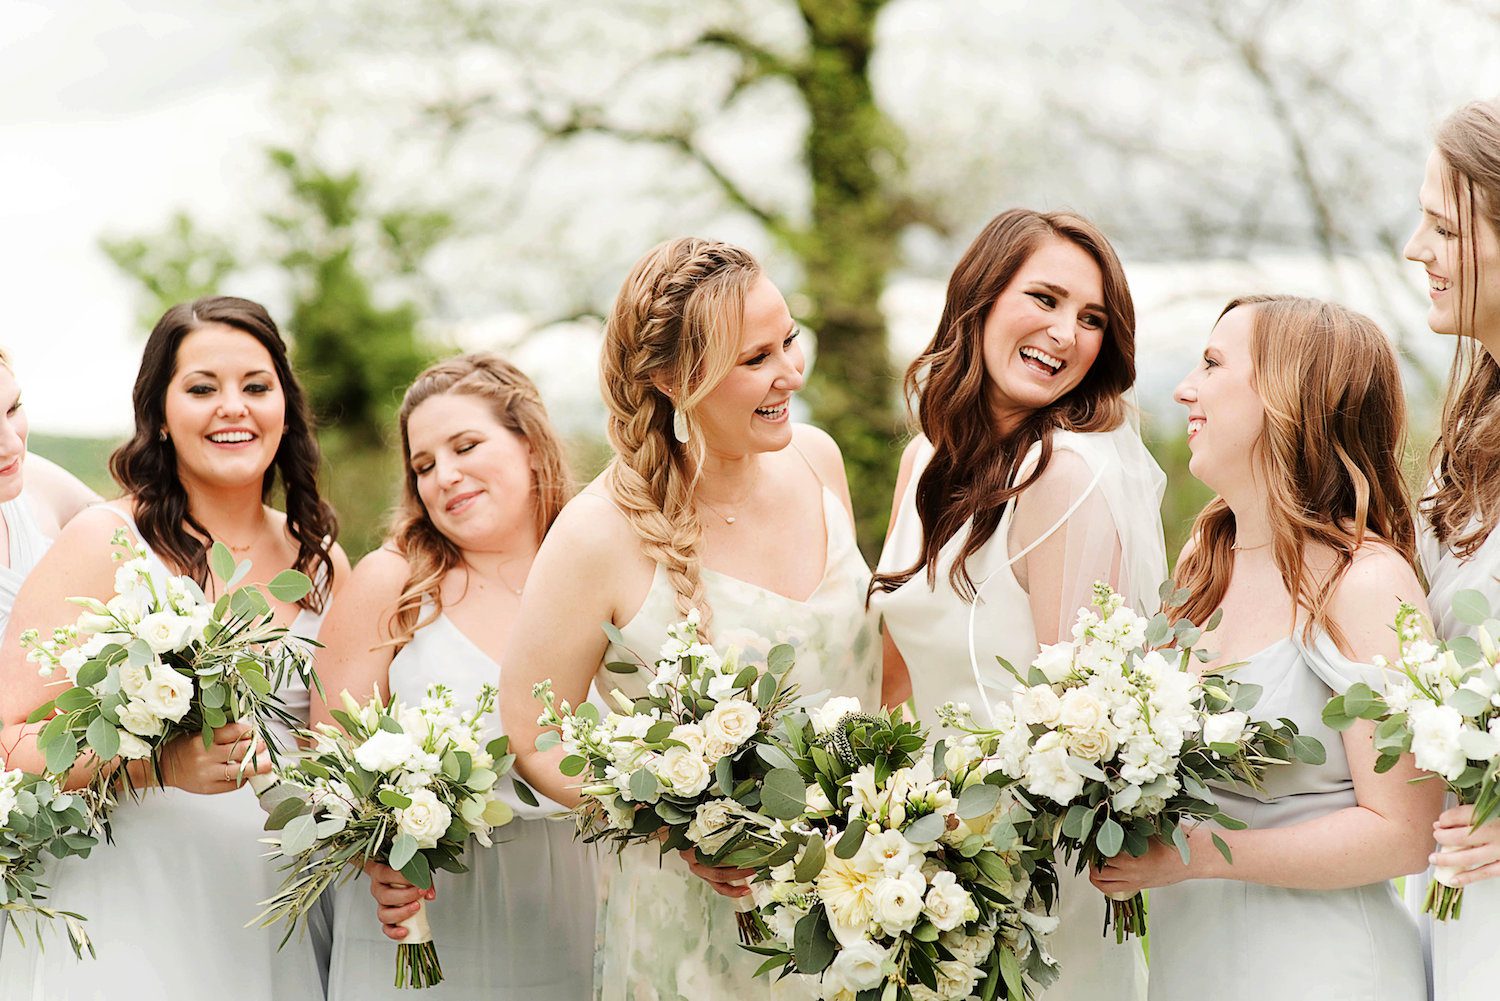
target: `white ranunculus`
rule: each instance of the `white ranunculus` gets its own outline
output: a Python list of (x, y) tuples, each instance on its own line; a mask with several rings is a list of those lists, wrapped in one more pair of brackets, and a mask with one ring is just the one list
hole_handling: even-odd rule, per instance
[(687, 838), (705, 852), (710, 853), (718, 851), (728, 839), (732, 831), (730, 827), (736, 818), (737, 813), (733, 800), (713, 799), (699, 805), (686, 831)]
[(1016, 716), (1020, 722), (1028, 726), (1035, 725), (1054, 726), (1058, 723), (1061, 705), (1056, 694), (1049, 685), (1035, 685), (1022, 690), (1013, 696), (1013, 703)]
[(1203, 740), (1208, 743), (1217, 743), (1238, 744), (1242, 739), (1250, 718), (1244, 711), (1231, 710), (1207, 716), (1203, 724)]
[(150, 753), (150, 746), (139, 737), (123, 729), (118, 729), (118, 734), (120, 743), (119, 750), (120, 756), (128, 760), (132, 760), (146, 758)]
[(151, 712), (141, 701), (133, 699), (118, 710), (119, 724), (132, 733), (144, 737), (159, 736), (163, 730), (163, 721)]
[(843, 947), (824, 976), (843, 989), (855, 992), (866, 990), (880, 986), (885, 976), (884, 968), (890, 956), (889, 950), (871, 941), (864, 941)]
[(978, 917), (978, 910), (967, 890), (958, 885), (953, 873), (945, 870), (934, 875), (924, 901), (925, 913), (939, 931), (951, 931)]
[(833, 807), (822, 787), (816, 780), (808, 785), (805, 799), (807, 810), (812, 813), (819, 814), (831, 812)]
[(193, 624), (191, 619), (171, 611), (152, 612), (143, 617), (136, 627), (136, 634), (157, 654), (179, 651), (190, 642)]
[(761, 720), (761, 713), (753, 703), (743, 699), (729, 699), (718, 704), (701, 722), (705, 737), (710, 743), (719, 742), (736, 749), (756, 734)]
[(1108, 711), (1104, 703), (1092, 692), (1085, 688), (1071, 688), (1061, 696), (1058, 714), (1059, 725), (1065, 728), (1086, 731), (1102, 730), (1108, 722)]
[(1054, 732), (1043, 735), (1036, 743), (1027, 759), (1023, 779), (1026, 790), (1033, 794), (1047, 797), (1061, 804), (1067, 805), (1082, 792), (1084, 782), (1082, 776), (1070, 766), (1068, 752), (1061, 742), (1060, 734)]
[(1058, 683), (1068, 676), (1073, 670), (1074, 645), (1070, 642), (1065, 641), (1054, 644), (1043, 644), (1031, 665), (1040, 670), (1049, 683)]
[(397, 830), (416, 839), (419, 848), (433, 848), (447, 830), (452, 820), (450, 809), (439, 800), (434, 793), (426, 789), (415, 789), (404, 793), (411, 801), (410, 806), (396, 810)]
[(809, 710), (809, 718), (815, 732), (820, 735), (830, 732), (845, 715), (862, 712), (861, 702), (857, 697), (832, 697), (820, 706)]
[(147, 710), (164, 720), (179, 721), (190, 710), (194, 683), (192, 678), (178, 672), (164, 664), (156, 664), (151, 668), (150, 677), (142, 687), (137, 697)]
[(411, 737), (404, 733), (396, 733), (381, 729), (374, 733), (354, 751), (354, 759), (365, 770), (377, 773), (390, 772), (404, 767), (419, 748)]
[(682, 796), (695, 796), (706, 788), (713, 774), (702, 755), (683, 747), (673, 746), (663, 753), (654, 770), (659, 778), (668, 785), (673, 793)]
[(920, 871), (913, 870), (894, 876), (886, 876), (877, 882), (874, 891), (874, 918), (889, 934), (910, 931), (922, 914), (924, 893), (926, 884)]
[(1433, 704), (1425, 701), (1413, 705), (1408, 717), (1413, 736), (1411, 745), (1417, 767), (1436, 774), (1450, 781), (1456, 779), (1467, 765), (1467, 759), (1460, 742), (1462, 716), (1450, 706)]

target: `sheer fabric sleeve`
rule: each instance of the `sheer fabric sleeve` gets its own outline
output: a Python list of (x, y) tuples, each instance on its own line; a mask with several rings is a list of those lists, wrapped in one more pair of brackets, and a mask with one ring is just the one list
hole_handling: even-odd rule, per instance
[(1095, 582), (1108, 583), (1138, 611), (1151, 615), (1158, 606), (1157, 592), (1167, 573), (1159, 501), (1165, 478), (1130, 425), (1107, 434), (1059, 435), (1049, 465), (1040, 478), (1018, 497), (1007, 540), (1015, 577), (1029, 597), (1037, 641), (1044, 645), (1068, 638), (1078, 611), (1090, 605)]

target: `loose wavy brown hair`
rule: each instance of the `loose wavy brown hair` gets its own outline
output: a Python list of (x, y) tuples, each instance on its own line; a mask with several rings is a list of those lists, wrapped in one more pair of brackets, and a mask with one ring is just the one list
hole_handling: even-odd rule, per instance
[[(527, 443), (531, 454), (534, 527), (539, 542), (546, 534), (574, 490), (563, 444), (550, 420), (535, 384), (523, 371), (495, 353), (471, 353), (439, 362), (420, 373), (403, 396), (398, 415), (404, 468), (402, 501), (393, 514), (389, 534), (392, 546), (406, 559), (411, 570), (387, 626), (391, 644), (399, 649), (442, 612), (441, 584), (446, 575), (463, 562), (463, 552), (433, 524), (418, 492), (417, 475), (410, 462), (409, 419), (414, 410), (427, 399), (444, 394), (468, 395), (487, 402), (497, 422)], [(431, 602), (434, 611), (424, 619), (420, 614), (425, 602)]]
[[(1435, 145), (1444, 162), (1444, 202), (1458, 223), (1461, 302), (1459, 312), (1459, 339), (1443, 409), (1440, 433), (1431, 454), (1435, 490), (1423, 500), (1423, 510), (1439, 542), (1464, 557), (1474, 554), (1500, 520), (1500, 366), (1475, 335), (1479, 320), (1477, 291), (1482, 281), (1500, 278), (1480, 274), (1477, 227), (1487, 225), (1500, 234), (1500, 101), (1472, 102), (1450, 115), (1438, 129)], [(1500, 323), (1500, 317), (1488, 317), (1489, 324)]]
[[(944, 309), (934, 337), (905, 373), (904, 392), (921, 430), (935, 450), (918, 483), (914, 502), (923, 528), (921, 549), (912, 567), (873, 576), (870, 591), (894, 591), (924, 569), (929, 585), (935, 584), (940, 549), (972, 518), (973, 525), (950, 571), (950, 584), (964, 598), (971, 601), (976, 589), (966, 561), (992, 537), (1008, 504), (1041, 476), (1052, 458), (1052, 433), (1057, 429), (1088, 432), (1113, 430), (1125, 419), (1128, 407), (1122, 396), (1135, 382), (1135, 313), (1128, 282), (1115, 252), (1105, 235), (1086, 219), (1071, 212), (1039, 212), (1017, 208), (1002, 213), (989, 222), (960, 259), (949, 281)], [(1033, 253), (1049, 238), (1067, 239), (1085, 251), (1100, 266), (1106, 322), (1099, 355), (1078, 386), (1052, 404), (1028, 414), (1008, 435), (999, 430), (986, 403), (987, 374), (983, 357), (984, 327), (995, 302)], [(1013, 482), (1030, 446), (1040, 441), (1040, 460), (1023, 482)]]
[[(705, 445), (693, 419), (694, 409), (732, 370), (740, 343), (746, 295), (762, 274), (759, 263), (746, 251), (731, 244), (696, 238), (677, 238), (658, 245), (636, 262), (616, 297), (607, 323), (601, 359), (601, 385), (608, 410), (607, 435), (616, 455), (605, 473), (605, 484), (650, 558), (666, 572), (679, 613), (699, 610), (705, 635), (713, 617), (702, 581), (699, 549), (702, 531), (692, 498), (701, 469)], [(681, 411), (688, 425), (688, 443), (676, 442), (672, 429), (674, 409)]]
[[(1272, 556), (1288, 592), (1305, 615), (1304, 636), (1321, 625), (1342, 648), (1343, 637), (1326, 612), (1333, 594), (1362, 544), (1370, 537), (1387, 543), (1411, 564), (1415, 558), (1415, 534), (1411, 503), (1401, 465), (1406, 423), (1406, 407), (1397, 357), (1389, 338), (1372, 319), (1337, 304), (1300, 297), (1255, 295), (1233, 299), (1219, 318), (1238, 308), (1251, 309), (1252, 383), (1264, 404), (1264, 423), (1251, 455), (1266, 488), (1273, 539)], [(1174, 575), (1176, 586), (1191, 593), (1185, 604), (1171, 610), (1173, 615), (1202, 623), (1222, 602), (1232, 573), (1236, 526), (1233, 512), (1218, 496), (1198, 516), (1191, 532), (1192, 548), (1180, 560)], [(1334, 552), (1334, 565), (1318, 576), (1305, 565), (1304, 552), (1314, 542)]]
[(310, 576), (315, 586), (298, 604), (319, 613), (325, 608), (333, 583), (332, 547), (338, 530), (335, 514), (318, 492), (320, 453), (306, 396), (295, 376), (279, 329), (263, 306), (245, 299), (216, 295), (173, 306), (158, 321), (147, 340), (133, 392), (135, 430), (131, 439), (111, 453), (109, 469), (122, 490), (134, 498), (136, 520), (143, 542), (167, 561), (207, 588), (209, 533), (192, 515), (186, 490), (178, 476), (174, 442), (159, 436), (165, 425), (165, 396), (175, 370), (179, 346), (188, 335), (209, 324), (221, 324), (250, 335), (268, 351), (286, 402), (283, 436), (275, 456), (263, 476), (262, 501), (269, 504), (279, 476), (285, 499), (286, 528), (299, 547), (292, 567)]

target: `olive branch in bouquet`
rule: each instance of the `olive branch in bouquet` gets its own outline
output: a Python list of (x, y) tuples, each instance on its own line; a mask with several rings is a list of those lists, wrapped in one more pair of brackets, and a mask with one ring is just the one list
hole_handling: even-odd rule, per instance
[[(115, 533), (116, 595), (106, 603), (89, 596), (68, 599), (85, 610), (74, 624), (56, 629), (47, 641), (30, 629), (21, 639), (45, 677), (62, 668), (68, 676), (55, 683), (68, 687), (29, 715), (28, 723), (44, 723), (36, 738), (50, 774), (65, 775), (86, 752), (100, 762), (89, 784), (107, 813), (116, 781), (137, 795), (128, 769), (104, 767), (116, 758), (147, 759), (157, 784), (163, 784), (161, 750), (174, 736), (200, 734), (206, 748), (213, 742), (213, 730), (234, 721), (249, 722), (273, 762), (279, 761), (276, 726), (291, 730), (302, 724), (276, 693), (293, 676), (322, 693), (310, 656), (316, 641), (291, 635), (288, 628), (276, 623), (265, 592), (285, 603), (299, 602), (312, 588), (307, 575), (285, 569), (264, 586), (240, 584), (252, 568), (248, 560), (236, 563), (228, 547), (215, 542), (210, 553), (210, 568), (223, 584), (221, 597), (211, 603), (194, 579), (184, 575), (159, 578), (149, 571), (144, 547), (130, 544), (122, 528)], [(248, 755), (241, 769), (254, 766)]]

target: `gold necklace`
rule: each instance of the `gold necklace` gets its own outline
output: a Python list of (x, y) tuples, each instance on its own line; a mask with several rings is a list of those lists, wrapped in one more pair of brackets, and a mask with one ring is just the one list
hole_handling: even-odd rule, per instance
[(1233, 544), (1231, 547), (1232, 551), (1252, 551), (1265, 548), (1273, 544), (1274, 540), (1264, 543), (1252, 546), (1245, 546), (1238, 544)]
[[(695, 501), (704, 505), (728, 525), (734, 525), (739, 517), (735, 514), (726, 514), (715, 504), (709, 501), (699, 493), (695, 492), (694, 497)], [(740, 500), (733, 505), (735, 509), (749, 501), (754, 491), (753, 486)]]

